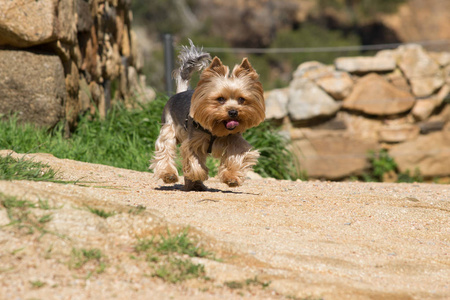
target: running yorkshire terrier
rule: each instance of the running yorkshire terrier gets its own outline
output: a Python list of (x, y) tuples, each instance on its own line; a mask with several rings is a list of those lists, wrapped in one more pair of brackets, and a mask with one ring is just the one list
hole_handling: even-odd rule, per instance
[[(162, 125), (159, 136), (155, 144), (154, 157), (149, 168), (154, 170), (155, 176), (162, 179), (166, 183), (174, 183), (178, 181), (178, 173), (175, 165), (176, 145), (181, 143), (182, 166), (185, 179), (185, 190), (203, 191), (207, 189), (202, 182), (208, 179), (208, 170), (206, 166), (206, 157), (210, 153), (221, 161), (217, 176), (230, 187), (235, 187), (242, 184), (248, 171), (257, 163), (259, 152), (251, 149), (250, 144), (241, 136), (244, 131), (261, 123), (265, 118), (265, 105), (262, 85), (259, 80), (259, 76), (246, 58), (230, 72), (229, 68), (222, 64), (221, 60), (216, 57), (211, 61), (210, 55), (195, 47), (190, 40), (190, 47), (182, 47), (179, 57), (180, 68), (174, 74), (177, 85), (177, 93), (169, 99), (164, 109), (162, 117)], [(194, 71), (202, 71), (199, 82), (194, 90), (188, 90), (190, 78)]]

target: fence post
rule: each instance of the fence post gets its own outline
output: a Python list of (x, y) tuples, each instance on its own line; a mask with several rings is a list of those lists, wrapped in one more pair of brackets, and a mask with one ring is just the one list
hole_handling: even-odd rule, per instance
[(171, 34), (164, 34), (163, 38), (164, 42), (164, 56), (165, 76), (166, 93), (170, 96), (174, 93), (174, 86), (172, 76), (172, 72), (174, 68), (174, 53), (173, 38)]

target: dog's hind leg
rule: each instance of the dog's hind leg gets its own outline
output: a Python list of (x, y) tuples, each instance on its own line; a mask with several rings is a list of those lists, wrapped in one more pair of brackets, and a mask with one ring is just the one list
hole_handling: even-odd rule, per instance
[(155, 149), (154, 156), (152, 160), (149, 168), (153, 170), (156, 177), (162, 179), (166, 183), (174, 183), (178, 181), (178, 173), (175, 162), (177, 148), (176, 147), (177, 143), (176, 136), (175, 126), (172, 120), (169, 118), (166, 123), (162, 125), (159, 136), (155, 144)]
[(208, 169), (206, 166), (207, 149), (208, 145), (204, 143), (205, 139), (203, 136), (205, 134), (194, 133), (190, 138), (185, 140), (181, 145), (180, 149), (183, 160), (183, 171), (185, 179), (185, 190), (192, 191), (202, 191), (206, 190), (206, 186), (202, 183), (208, 179)]

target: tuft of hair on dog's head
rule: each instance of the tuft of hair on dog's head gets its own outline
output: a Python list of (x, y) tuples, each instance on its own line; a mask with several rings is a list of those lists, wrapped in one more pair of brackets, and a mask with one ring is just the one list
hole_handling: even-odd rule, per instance
[(243, 59), (240, 65), (236, 65), (230, 73), (228, 66), (223, 65), (221, 61), (218, 57), (214, 57), (211, 63), (202, 73), (191, 100), (190, 116), (204, 128), (208, 130), (214, 135), (220, 137), (243, 132), (250, 128), (257, 126), (265, 119), (265, 108), (264, 93), (262, 85), (259, 80), (259, 76), (253, 68), (247, 58)]

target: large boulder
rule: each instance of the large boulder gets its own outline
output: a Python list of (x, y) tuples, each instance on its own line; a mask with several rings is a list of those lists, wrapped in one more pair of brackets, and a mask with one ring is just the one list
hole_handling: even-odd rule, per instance
[(299, 65), (296, 70), (293, 74), (294, 79), (307, 79), (313, 81), (331, 96), (336, 100), (340, 100), (348, 96), (352, 89), (353, 85), (353, 81), (350, 75), (346, 72), (336, 71), (334, 67), (330, 65), (325, 65), (319, 62), (315, 61), (309, 61), (311, 62), (306, 62)]
[(450, 131), (448, 131), (436, 132), (425, 135), (421, 135), (415, 140), (399, 144), (394, 146), (390, 149), (389, 154), (396, 162), (400, 171), (405, 172), (409, 171), (413, 172), (417, 169), (419, 169), (422, 175), (429, 178), (440, 176), (449, 176), (450, 156)]
[(349, 176), (360, 175), (369, 167), (367, 157), (369, 150), (376, 150), (378, 146), (376, 142), (357, 138), (345, 132), (333, 130), (318, 130), (302, 129), (303, 138), (293, 141), (294, 152), (296, 152), (301, 168), (306, 171), (309, 178), (321, 178), (333, 180), (338, 180)]
[(0, 50), (0, 113), (8, 115), (15, 112), (20, 120), (34, 123), (39, 126), (47, 127), (51, 127), (58, 123), (64, 116), (64, 104), (66, 100), (66, 91), (63, 66), (58, 56), (40, 53), (36, 53), (25, 51), (16, 51)]
[(425, 99), (419, 99), (414, 106), (411, 112), (415, 119), (419, 121), (423, 121), (430, 117), (435, 109), (439, 107), (450, 92), (450, 85), (445, 84), (440, 90), (440, 91), (432, 96)]
[(411, 109), (415, 102), (415, 98), (408, 92), (397, 88), (388, 82), (382, 77), (374, 73), (371, 73), (361, 78), (356, 84), (350, 96), (345, 99), (343, 103), (343, 107), (350, 110), (355, 110), (363, 112), (367, 114), (381, 116), (399, 114), (407, 111)]
[(289, 101), (287, 106), (290, 118), (294, 122), (302, 122), (321, 117), (329, 117), (335, 114), (339, 109), (341, 105), (320, 88), (312, 81), (307, 79), (297, 78), (290, 83), (289, 90)]
[(264, 98), (265, 98), (266, 114), (266, 119), (271, 119), (278, 120), (282, 119), (287, 116), (288, 112), (287, 109), (288, 97), (288, 93), (289, 93), (288, 89), (276, 89), (265, 93)]
[(0, 45), (8, 45), (16, 47), (26, 47), (43, 44), (54, 41), (58, 39), (64, 42), (73, 43), (76, 38), (76, 1), (70, 0), (42, 0), (38, 1), (20, 0), (11, 1), (7, 0), (0, 0)]
[(379, 138), (379, 142), (394, 143), (398, 143), (407, 141), (415, 139), (419, 134), (420, 130), (419, 126), (413, 124), (409, 124), (404, 124), (386, 125), (378, 130)]
[(394, 70), (396, 66), (396, 62), (393, 57), (385, 56), (376, 56), (374, 57), (348, 57), (336, 58), (335, 63), (336, 69), (339, 70), (354, 73), (386, 72)]
[(412, 44), (412, 45), (401, 46), (396, 50), (400, 54), (398, 64), (400, 68), (407, 78), (411, 85), (413, 94), (417, 97), (425, 97), (429, 96), (444, 84), (444, 76), (438, 63), (429, 56), (422, 46)]
[(353, 87), (353, 81), (350, 75), (346, 72), (334, 71), (316, 80), (316, 83), (324, 90), (336, 100), (341, 100), (348, 96), (351, 92)]

